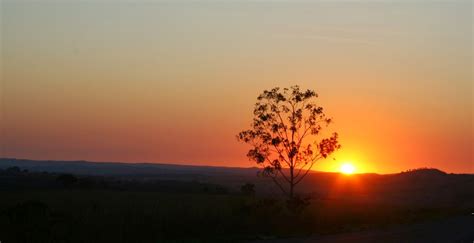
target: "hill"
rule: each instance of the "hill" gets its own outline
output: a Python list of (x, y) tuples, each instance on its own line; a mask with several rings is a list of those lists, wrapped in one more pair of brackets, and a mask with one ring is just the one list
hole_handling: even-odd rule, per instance
[[(154, 164), (97, 163), (81, 161), (43, 161), (0, 159), (0, 235), (5, 242), (159, 242), (167, 241), (218, 242), (239, 242), (265, 238), (294, 237), (347, 233), (422, 222), (462, 215), (468, 215), (474, 210), (474, 175), (448, 174), (435, 169), (420, 169), (389, 175), (367, 174), (343, 175), (338, 173), (318, 172), (309, 173), (307, 178), (298, 186), (298, 192), (304, 200), (296, 209), (299, 213), (289, 209), (286, 199), (281, 196), (270, 180), (256, 176), (257, 168), (208, 167)], [(256, 195), (241, 192), (240, 187), (245, 183), (255, 184)]]

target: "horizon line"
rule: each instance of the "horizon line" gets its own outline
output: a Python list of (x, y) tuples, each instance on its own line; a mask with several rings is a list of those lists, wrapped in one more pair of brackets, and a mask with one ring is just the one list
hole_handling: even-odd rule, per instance
[[(257, 166), (247, 167), (243, 167), (219, 165), (206, 165), (186, 164), (159, 162), (136, 162), (114, 161), (100, 161), (78, 160), (58, 160), (38, 159), (20, 158), (16, 158), (0, 157), (0, 160), (18, 160), (38, 162), (80, 162), (84, 163), (107, 164), (120, 164), (143, 165), (168, 165), (172, 166), (193, 167), (208, 167), (215, 168), (238, 169), (262, 169)], [(360, 174), (358, 175), (369, 174), (386, 175), (395, 174), (399, 174), (405, 172), (409, 172), (410, 170), (425, 169), (435, 169), (443, 172), (447, 174), (464, 174), (473, 175), (474, 173), (467, 172), (455, 173), (446, 171), (438, 168), (432, 167), (419, 167), (417, 168), (413, 168), (404, 170), (397, 172), (384, 173), (372, 172), (363, 172), (359, 173), (355, 172), (354, 174)], [(312, 173), (336, 173), (341, 174), (341, 172), (333, 171), (311, 170)]]

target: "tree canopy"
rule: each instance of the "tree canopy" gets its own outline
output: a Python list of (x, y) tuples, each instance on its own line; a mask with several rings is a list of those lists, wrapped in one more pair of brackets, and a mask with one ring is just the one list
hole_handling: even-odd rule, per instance
[(281, 89), (277, 87), (270, 90), (266, 90), (258, 96), (253, 113), (254, 117), (250, 129), (240, 132), (237, 136), (238, 140), (253, 146), (247, 153), (247, 157), (263, 167), (261, 174), (272, 178), (276, 185), (290, 198), (294, 198), (294, 187), (301, 182), (312, 168), (316, 161), (326, 158), (340, 147), (337, 133), (321, 138), (323, 129), (332, 123), (332, 119), (327, 117), (322, 107), (315, 102), (318, 96), (314, 90), (301, 90), (299, 85)]

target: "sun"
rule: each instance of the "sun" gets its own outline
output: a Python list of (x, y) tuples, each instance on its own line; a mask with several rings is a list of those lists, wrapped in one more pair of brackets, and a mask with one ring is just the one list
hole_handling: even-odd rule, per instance
[(350, 163), (343, 163), (340, 168), (340, 172), (344, 174), (353, 174), (355, 171), (355, 167)]

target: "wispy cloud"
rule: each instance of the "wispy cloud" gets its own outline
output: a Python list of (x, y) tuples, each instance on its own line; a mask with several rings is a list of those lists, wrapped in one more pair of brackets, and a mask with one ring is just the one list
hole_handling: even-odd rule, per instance
[(380, 45), (380, 41), (365, 40), (367, 39), (357, 38), (343, 37), (331, 35), (306, 34), (299, 35), (297, 34), (284, 34), (280, 35), (275, 35), (274, 38), (291, 39), (303, 39), (318, 40), (330, 42), (352, 43), (356, 44), (369, 45)]

